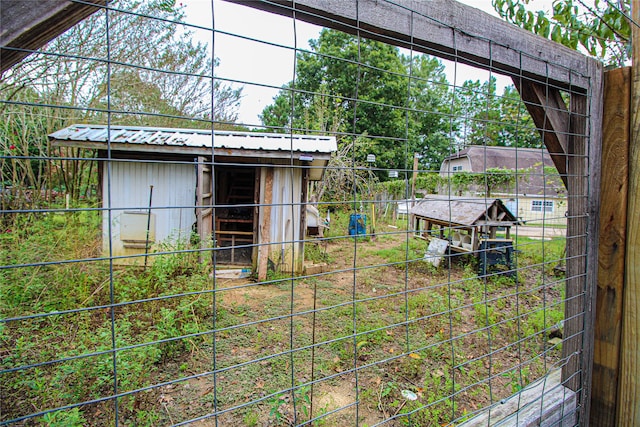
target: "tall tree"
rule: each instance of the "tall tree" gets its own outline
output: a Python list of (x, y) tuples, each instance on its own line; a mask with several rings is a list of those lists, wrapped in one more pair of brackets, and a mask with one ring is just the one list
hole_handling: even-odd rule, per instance
[[(207, 45), (192, 42), (191, 33), (178, 23), (183, 20), (183, 7), (170, 0), (119, 0), (110, 2), (111, 10), (94, 14), (48, 44), (41, 54), (35, 54), (6, 73), (0, 83), (0, 150), (4, 156), (46, 156), (52, 154), (76, 158), (90, 157), (92, 153), (75, 150), (52, 153), (48, 147), (47, 134), (73, 122), (105, 123), (108, 110), (112, 124), (153, 125), (167, 127), (210, 127), (212, 119), (217, 127), (230, 126), (236, 119), (242, 90), (226, 86), (211, 77), (214, 68)], [(43, 188), (45, 174), (41, 164), (28, 159), (14, 159), (10, 162), (5, 159), (2, 164), (3, 178), (10, 177), (8, 185), (22, 187)], [(48, 187), (56, 187), (77, 197), (85, 190), (80, 190), (81, 175), (88, 173), (81, 168), (81, 161), (69, 162), (61, 160), (47, 174), (55, 180)], [(212, 116), (212, 97), (215, 108)]]
[(489, 81), (483, 83), (479, 81), (465, 81), (461, 87), (456, 90), (456, 119), (459, 123), (457, 137), (457, 148), (461, 149), (468, 145), (511, 146), (537, 148), (542, 147), (542, 141), (529, 114), (521, 100), (517, 91), (513, 85), (505, 87), (502, 95), (497, 95), (496, 77), (491, 77)]
[(439, 170), (442, 160), (450, 154), (453, 140), (451, 136), (457, 127), (456, 123), (450, 119), (452, 93), (444, 71), (444, 67), (438, 59), (423, 55), (411, 57), (403, 57), (405, 66), (412, 78), (409, 85), (409, 96), (408, 100), (409, 114), (407, 122), (408, 137), (410, 142), (408, 149), (410, 159), (414, 153), (420, 154), (420, 167), (424, 170)]
[[(442, 65), (438, 60), (424, 56), (409, 58), (402, 55), (397, 47), (332, 30), (324, 29), (317, 40), (310, 40), (311, 51), (298, 54), (295, 80), (284, 86), (272, 103), (263, 110), (261, 118), (264, 125), (280, 131), (313, 132), (333, 132), (358, 136), (364, 142), (352, 145), (356, 151), (352, 156), (363, 165), (367, 154), (377, 155), (376, 168), (409, 169), (414, 151), (423, 154), (438, 153), (422, 157), (426, 160), (438, 165), (443, 156), (431, 148), (438, 144), (446, 144), (445, 136), (449, 128), (445, 115), (447, 87)], [(351, 144), (353, 137), (342, 137), (344, 144)]]
[(500, 99), (500, 118), (503, 125), (498, 137), (499, 145), (528, 148), (542, 148), (544, 144), (540, 134), (537, 129), (518, 92), (514, 86), (506, 86)]
[[(170, 0), (155, 0), (144, 2), (133, 0), (111, 1), (112, 8), (108, 15), (96, 13), (55, 39), (45, 47), (46, 54), (34, 55), (24, 63), (7, 73), (0, 90), (8, 99), (22, 87), (30, 87), (50, 103), (77, 107), (75, 114), (81, 120), (103, 121), (108, 96), (112, 110), (134, 113), (132, 117), (124, 114), (111, 117), (130, 123), (167, 125), (173, 119), (151, 116), (160, 114), (205, 120), (211, 117), (211, 93), (213, 89), (216, 109), (213, 120), (223, 122), (234, 122), (237, 116), (241, 90), (225, 86), (211, 78), (213, 65), (206, 44), (192, 42), (190, 31), (175, 23), (183, 20), (183, 7)], [(102, 111), (81, 111), (83, 107)], [(105, 62), (107, 58), (111, 60), (109, 70)]]

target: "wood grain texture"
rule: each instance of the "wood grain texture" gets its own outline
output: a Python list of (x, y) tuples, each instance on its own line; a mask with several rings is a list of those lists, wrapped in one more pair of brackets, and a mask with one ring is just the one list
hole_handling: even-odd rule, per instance
[(570, 49), (526, 31), (477, 9), (451, 0), (396, 0), (392, 2), (373, 0), (346, 1), (342, 0), (275, 0), (267, 3), (243, 0), (228, 0), (236, 3), (296, 18), (304, 21), (354, 34), (358, 32), (364, 37), (403, 47), (412, 47), (416, 51), (463, 63), (484, 69), (489, 69), (511, 76), (518, 76), (543, 83), (548, 82), (560, 88), (586, 93), (592, 83), (587, 70), (595, 60)]
[(308, 196), (309, 184), (309, 175), (310, 171), (307, 169), (303, 169), (302, 174), (302, 182), (301, 191), (302, 189), (301, 200), (302, 204), (300, 207), (300, 221), (301, 225), (298, 238), (297, 249), (300, 256), (294, 256), (296, 264), (296, 271), (304, 271), (304, 252), (307, 229), (307, 212), (305, 204), (309, 202)]
[(602, 166), (601, 199), (599, 217), (600, 226), (596, 312), (596, 321), (594, 331), (594, 357), (590, 420), (591, 424), (598, 427), (613, 427), (617, 425), (616, 420), (617, 389), (620, 372), (619, 364), (625, 260), (628, 179), (631, 72), (630, 68), (622, 68), (606, 72), (604, 82), (604, 100)]
[[(636, 26), (632, 26), (633, 32), (633, 52), (631, 118), (629, 158), (629, 195), (627, 207), (627, 233), (625, 281), (623, 308), (620, 369), (622, 373), (619, 385), (619, 402), (617, 414), (617, 419), (625, 425), (640, 426), (640, 140), (640, 29)], [(640, 21), (640, 1), (634, 0), (632, 4), (632, 11), (635, 22)]]
[(558, 89), (518, 78), (513, 78), (514, 84), (518, 90), (526, 107), (542, 137), (557, 170), (567, 187), (567, 152), (569, 129), (569, 112)]
[(585, 294), (585, 288), (587, 257), (587, 238), (588, 193), (586, 143), (585, 133), (586, 121), (583, 116), (586, 110), (586, 97), (576, 97), (571, 102), (572, 113), (570, 123), (571, 135), (568, 148), (568, 194), (567, 252), (567, 264), (565, 304), (564, 339), (562, 350), (564, 363), (562, 371), (563, 385), (574, 391), (580, 390), (584, 381), (582, 357), (584, 336), (585, 310), (586, 303)]
[[(79, 22), (100, 9), (90, 4), (77, 3), (69, 0), (50, 0), (44, 1), (22, 0), (0, 0), (0, 47), (0, 73), (3, 73), (31, 54), (30, 50), (37, 50)], [(101, 6), (106, 5), (106, 0), (85, 0), (85, 3), (91, 3)], [(26, 50), (3, 49), (9, 47)]]
[(578, 392), (578, 423), (588, 427), (589, 421), (591, 383), (593, 360), (593, 350), (598, 252), (598, 217), (600, 202), (600, 186), (602, 135), (602, 74), (594, 73), (590, 90), (588, 96), (572, 95), (570, 103), (570, 119), (567, 157), (568, 207), (569, 218), (567, 228), (567, 269), (563, 357), (565, 361), (562, 372), (564, 385)]
[(598, 69), (591, 74), (591, 86), (589, 90), (587, 128), (588, 136), (587, 140), (588, 166), (588, 199), (587, 204), (588, 210), (586, 243), (587, 247), (586, 259), (585, 296), (586, 301), (585, 312), (583, 357), (584, 379), (582, 394), (579, 398), (581, 403), (580, 414), (584, 426), (589, 427), (590, 401), (593, 369), (595, 314), (597, 289), (599, 226), (599, 211), (601, 204), (601, 195), (600, 190), (602, 171), (602, 150), (603, 102), (604, 80), (602, 64), (597, 62)]
[(208, 164), (206, 157), (200, 156), (197, 159), (196, 201), (196, 217), (197, 231), (200, 241), (200, 248), (205, 252), (200, 252), (198, 256), (200, 262), (212, 262), (213, 252), (209, 251), (211, 239), (214, 234), (215, 224), (214, 218), (215, 212), (214, 207), (212, 167), (210, 163)]
[(258, 269), (257, 273), (258, 277), (258, 281), (265, 281), (267, 276), (269, 253), (269, 244), (271, 240), (270, 232), (271, 222), (271, 205), (273, 202), (273, 187), (274, 173), (273, 168), (267, 167), (265, 170), (265, 188), (262, 202), (263, 206), (263, 216), (260, 222), (260, 245), (259, 252)]

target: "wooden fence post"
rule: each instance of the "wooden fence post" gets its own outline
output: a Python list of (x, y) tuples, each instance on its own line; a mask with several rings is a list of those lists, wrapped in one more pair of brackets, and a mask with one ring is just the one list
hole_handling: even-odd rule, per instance
[(259, 281), (265, 281), (267, 277), (269, 253), (270, 249), (269, 243), (271, 242), (270, 228), (271, 226), (271, 215), (273, 199), (273, 183), (274, 173), (273, 168), (267, 167), (265, 170), (265, 191), (263, 201), (263, 216), (259, 227), (260, 231), (258, 270), (257, 272)]
[[(640, 282), (640, 146), (639, 142), (640, 134), (640, 29), (635, 25), (631, 25), (633, 33), (633, 57), (631, 97), (631, 122), (629, 156), (629, 197), (627, 207), (627, 233), (625, 281), (622, 322), (622, 350), (620, 356), (620, 369), (623, 374), (620, 378), (619, 389), (617, 419), (625, 425), (640, 425)], [(635, 22), (640, 21), (640, 2), (633, 0), (632, 5), (632, 14)]]
[(594, 356), (590, 419), (590, 424), (597, 427), (616, 427), (616, 411), (619, 377), (619, 364), (625, 260), (625, 253), (627, 218), (627, 207), (631, 81), (631, 69), (627, 67), (606, 72), (604, 78), (604, 100), (601, 197), (599, 220), (600, 224), (600, 232), (598, 250), (598, 281), (596, 311), (596, 321), (594, 331)]

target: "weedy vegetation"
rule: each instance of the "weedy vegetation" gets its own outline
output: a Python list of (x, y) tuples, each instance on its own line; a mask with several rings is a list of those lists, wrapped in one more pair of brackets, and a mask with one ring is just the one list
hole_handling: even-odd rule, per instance
[[(357, 239), (345, 237), (348, 212), (336, 212), (324, 240), (308, 241), (306, 257), (313, 263), (328, 263), (328, 273), (306, 277), (273, 273), (268, 284), (212, 278), (210, 265), (199, 261), (196, 241), (160, 247), (150, 254), (148, 268), (117, 266), (102, 258), (100, 210), (35, 213), (13, 222), (0, 233), (0, 264), (10, 266), (0, 274), (0, 333), (2, 422), (38, 411), (44, 414), (27, 420), (26, 425), (71, 426), (110, 425), (117, 405), (122, 426), (152, 426), (177, 423), (221, 411), (218, 419), (222, 425), (292, 425), (309, 421), (309, 425), (347, 425), (354, 421), (356, 400), (361, 425), (371, 425), (391, 417), (393, 426), (439, 425), (461, 420), (490, 403), (509, 396), (557, 366), (561, 348), (548, 343), (550, 331), (561, 329), (564, 310), (564, 280), (555, 268), (563, 257), (564, 239), (547, 240), (517, 239), (517, 274), (511, 277), (499, 272), (480, 278), (471, 259), (446, 260), (439, 269), (423, 261), (425, 242), (406, 236), (406, 223), (379, 221), (376, 236)], [(406, 391), (412, 391), (416, 400), (406, 399)]]

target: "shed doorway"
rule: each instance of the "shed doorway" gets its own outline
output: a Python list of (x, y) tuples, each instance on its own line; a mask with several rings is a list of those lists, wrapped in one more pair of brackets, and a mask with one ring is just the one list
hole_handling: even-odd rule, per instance
[(226, 249), (217, 251), (216, 263), (232, 265), (251, 265), (253, 257), (257, 214), (258, 187), (256, 183), (256, 168), (237, 166), (232, 167), (222, 166), (216, 166), (216, 203), (218, 207), (215, 214), (215, 230), (217, 247)]

